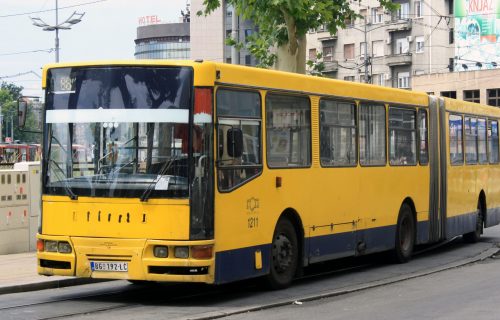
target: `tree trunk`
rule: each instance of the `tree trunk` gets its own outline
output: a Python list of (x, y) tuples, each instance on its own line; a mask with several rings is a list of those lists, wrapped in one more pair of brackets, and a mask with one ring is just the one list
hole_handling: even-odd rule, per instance
[(290, 42), (284, 45), (277, 48), (277, 61), (275, 67), (276, 70), (292, 72), (296, 73), (305, 74), (306, 68), (306, 36), (304, 36), (297, 38), (297, 47), (294, 54), (292, 53)]

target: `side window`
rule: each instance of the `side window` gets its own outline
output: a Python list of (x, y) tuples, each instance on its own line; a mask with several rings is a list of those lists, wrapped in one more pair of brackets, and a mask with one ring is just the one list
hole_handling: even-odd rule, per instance
[(416, 152), (416, 110), (407, 110), (396, 108), (389, 108), (389, 157), (391, 165), (416, 165), (417, 161)]
[(418, 131), (419, 137), (418, 135), (419, 155), (419, 161), (421, 165), (427, 165), (429, 161), (428, 150), (428, 129), (427, 110), (421, 108), (418, 112)]
[(499, 138), (498, 125), (498, 121), (488, 121), (488, 135), (489, 149), (488, 147), (489, 155), (489, 163), (494, 164), (500, 163), (499, 162)]
[(372, 165), (386, 165), (386, 121), (385, 106), (381, 105), (362, 103), (359, 109), (359, 130), (360, 164), (369, 166)]
[(463, 153), (462, 130), (462, 117), (457, 115), (449, 115), (449, 131), (450, 157), (450, 161), (452, 165), (463, 165)]
[(325, 99), (320, 100), (320, 157), (322, 166), (356, 166), (357, 160), (356, 129), (356, 105), (352, 102), (343, 102)]
[(486, 121), (485, 119), (478, 119), (477, 123), (478, 125), (477, 129), (478, 135), (478, 143), (477, 141), (478, 149), (478, 159), (480, 164), (486, 164), (488, 163), (487, 152)]
[(478, 134), (477, 133), (477, 118), (466, 117), (464, 122), (465, 124), (465, 158), (467, 164), (476, 164), (478, 161), (477, 138)]
[(219, 89), (216, 94), (217, 102), (217, 126), (218, 158), (217, 165), (219, 190), (223, 191), (227, 191), (232, 189), (254, 177), (262, 171), (261, 148), (261, 101), (260, 94), (256, 92), (231, 90), (227, 89)]
[(305, 167), (310, 166), (311, 160), (311, 132), (310, 101), (308, 97), (277, 94), (268, 94), (266, 98), (266, 119), (267, 141), (267, 161), (270, 168), (295, 167)]

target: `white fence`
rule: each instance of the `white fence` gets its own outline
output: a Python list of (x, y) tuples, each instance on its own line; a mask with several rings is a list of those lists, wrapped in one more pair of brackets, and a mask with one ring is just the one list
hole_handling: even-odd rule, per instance
[(32, 251), (36, 250), (36, 236), (40, 214), (40, 196), (41, 192), (40, 177), (40, 162), (22, 162), (14, 164), (14, 169), (0, 169), (0, 254), (8, 254)]

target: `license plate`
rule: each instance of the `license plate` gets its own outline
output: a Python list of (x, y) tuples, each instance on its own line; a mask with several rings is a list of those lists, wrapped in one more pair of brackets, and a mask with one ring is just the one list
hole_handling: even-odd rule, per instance
[(100, 262), (92, 261), (90, 263), (92, 272), (93, 271), (115, 272), (127, 272), (128, 270), (128, 262), (108, 262), (104, 261)]

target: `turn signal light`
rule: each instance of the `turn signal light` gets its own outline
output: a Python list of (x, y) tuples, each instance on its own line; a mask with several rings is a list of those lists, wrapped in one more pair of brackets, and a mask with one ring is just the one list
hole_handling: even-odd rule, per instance
[(191, 249), (191, 254), (192, 258), (197, 259), (210, 259), (212, 258), (213, 250), (213, 246), (211, 245), (198, 245), (196, 246), (192, 246)]
[(40, 239), (38, 239), (37, 242), (37, 251), (43, 252), (44, 250), (44, 240)]

